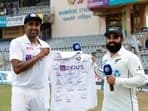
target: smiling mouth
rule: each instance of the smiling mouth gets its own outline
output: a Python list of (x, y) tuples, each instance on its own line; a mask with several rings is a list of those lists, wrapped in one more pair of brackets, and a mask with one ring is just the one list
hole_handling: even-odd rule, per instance
[(31, 33), (36, 33), (37, 31), (36, 30), (32, 30)]
[(32, 31), (29, 33), (34, 34), (38, 34), (37, 31)]
[(35, 32), (31, 32), (31, 34), (38, 34)]

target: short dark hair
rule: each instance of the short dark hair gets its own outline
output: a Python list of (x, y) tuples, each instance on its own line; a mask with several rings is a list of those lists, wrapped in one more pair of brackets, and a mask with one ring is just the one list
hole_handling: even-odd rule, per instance
[(121, 27), (117, 26), (109, 26), (108, 28), (107, 26), (106, 32), (104, 34), (105, 37), (107, 37), (111, 34), (113, 33), (119, 35), (117, 36), (123, 37), (122, 31)]
[(42, 19), (36, 14), (32, 13), (30, 14), (29, 14), (25, 17), (24, 22), (25, 25), (28, 21), (33, 20), (40, 21), (38, 22), (42, 23)]

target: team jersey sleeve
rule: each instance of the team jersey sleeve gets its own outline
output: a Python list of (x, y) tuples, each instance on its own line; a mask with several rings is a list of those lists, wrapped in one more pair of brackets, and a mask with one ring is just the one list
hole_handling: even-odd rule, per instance
[(128, 66), (128, 73), (132, 74), (131, 75), (131, 77), (129, 78), (116, 78), (115, 85), (118, 85), (129, 88), (139, 87), (140, 86), (145, 85), (146, 81), (146, 77), (144, 72), (143, 67), (139, 58), (137, 57), (139, 56), (134, 55), (132, 56), (128, 59), (127, 68)]
[(22, 50), (20, 45), (19, 44), (21, 43), (16, 42), (18, 41), (14, 39), (14, 40), (11, 41), (9, 51), (10, 52), (9, 59), (11, 61), (13, 59), (23, 60)]

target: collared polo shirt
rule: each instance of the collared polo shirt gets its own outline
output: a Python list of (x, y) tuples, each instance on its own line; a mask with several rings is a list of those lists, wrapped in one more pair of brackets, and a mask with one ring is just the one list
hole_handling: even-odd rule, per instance
[[(48, 59), (49, 61), (49, 56), (46, 56), (37, 62), (31, 67), (27, 70), (16, 75), (12, 68), (13, 73), (12, 80), (12, 85), (20, 87), (25, 87), (29, 88), (40, 89), (46, 87), (47, 87), (48, 81), (48, 74), (49, 70), (48, 68), (49, 64)], [(48, 44), (40, 39), (38, 39), (39, 41), (39, 45), (37, 46), (33, 46), (26, 35), (25, 35), (11, 41), (10, 48), (10, 62), (13, 59), (17, 59), (22, 61), (26, 61), (30, 59), (34, 56), (35, 56), (40, 53), (40, 48), (47, 47), (45, 48), (50, 48)]]
[(120, 111), (118, 110), (125, 111), (138, 111), (138, 106), (136, 94), (136, 87), (140, 86), (145, 84), (146, 77), (140, 60), (138, 57), (138, 56), (127, 50), (123, 47), (121, 47), (121, 48), (115, 55), (111, 56), (109, 52), (103, 57), (103, 62), (102, 60), (103, 66), (106, 64), (110, 64), (112, 68), (113, 72), (112, 74), (116, 77), (116, 79), (114, 87), (114, 91), (110, 91), (109, 85), (106, 80), (106, 78), (104, 75), (104, 96), (103, 107), (102, 111)]

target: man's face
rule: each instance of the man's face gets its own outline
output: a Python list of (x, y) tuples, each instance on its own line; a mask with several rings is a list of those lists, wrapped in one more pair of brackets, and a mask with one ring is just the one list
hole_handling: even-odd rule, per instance
[(28, 21), (25, 25), (25, 30), (28, 37), (33, 38), (37, 37), (38, 36), (40, 32), (40, 28), (41, 24), (40, 22), (33, 20)]
[(106, 47), (111, 53), (115, 53), (119, 51), (121, 47), (123, 40), (123, 38), (118, 35), (114, 33), (109, 34), (106, 38)]

